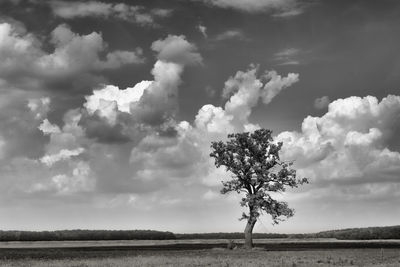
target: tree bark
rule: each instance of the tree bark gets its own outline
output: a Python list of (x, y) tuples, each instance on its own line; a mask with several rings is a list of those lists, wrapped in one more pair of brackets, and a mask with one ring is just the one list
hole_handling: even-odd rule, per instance
[(248, 249), (249, 249), (253, 248), (253, 244), (252, 233), (254, 226), (257, 220), (257, 219), (250, 215), (250, 218), (249, 218), (245, 228), (244, 235), (245, 233), (245, 240), (244, 247)]

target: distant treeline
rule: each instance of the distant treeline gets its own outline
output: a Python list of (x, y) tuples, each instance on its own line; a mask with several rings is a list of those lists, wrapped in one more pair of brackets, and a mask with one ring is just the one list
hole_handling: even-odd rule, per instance
[[(59, 231), (0, 231), (0, 241), (48, 241), (79, 240), (153, 240), (196, 239), (243, 239), (244, 234), (240, 232), (228, 233), (203, 233), (181, 234), (175, 234), (171, 232), (167, 232), (150, 230), (61, 230)], [(332, 230), (309, 234), (287, 234), (265, 233), (254, 233), (252, 238), (257, 239), (288, 238), (334, 238), (342, 240), (356, 240), (379, 239), (400, 239), (400, 226), (388, 226), (386, 227), (350, 228), (351, 229)]]
[[(240, 232), (227, 233), (223, 233), (219, 232), (220, 233), (203, 233), (181, 234), (175, 234), (176, 238), (179, 239), (243, 239), (244, 237), (244, 233)], [(253, 238), (256, 239), (263, 239), (282, 238), (287, 238), (288, 236), (287, 234), (265, 233), (253, 233)]]
[(61, 230), (59, 231), (0, 231), (0, 241), (54, 241), (77, 240), (159, 240), (176, 239), (175, 235), (171, 232), (167, 232), (148, 230)]
[(379, 227), (357, 228), (351, 228), (345, 229), (324, 231), (316, 233), (304, 234), (291, 234), (287, 236), (290, 238), (335, 238), (341, 240), (357, 240), (380, 239), (400, 239), (400, 226), (387, 226), (385, 227)]
[[(205, 233), (183, 234), (175, 234), (171, 232), (167, 232), (148, 230), (61, 230), (59, 231), (0, 231), (0, 241), (58, 241), (71, 240), (69, 241), (78, 240), (163, 240), (186, 239), (243, 239), (244, 234), (239, 232), (231, 233)], [(285, 234), (254, 233), (252, 237), (256, 239), (267, 238), (285, 238), (289, 236)]]
[(379, 239), (400, 239), (400, 226), (388, 226), (384, 227), (379, 227), (357, 228), (351, 228), (347, 229), (335, 230), (320, 232), (313, 235), (318, 238), (335, 238), (345, 240), (351, 239), (354, 240)]

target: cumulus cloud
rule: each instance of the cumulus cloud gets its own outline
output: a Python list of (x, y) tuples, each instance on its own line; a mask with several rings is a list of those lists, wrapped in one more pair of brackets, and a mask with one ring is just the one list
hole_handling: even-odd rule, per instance
[(330, 102), (330, 100), (328, 96), (323, 96), (319, 98), (316, 98), (314, 101), (314, 107), (317, 109), (323, 109), (327, 108)]
[[(60, 122), (47, 117), (51, 104), (47, 97), (31, 97), (23, 103), (36, 123), (31, 125), (45, 140), (40, 154), (30, 158), (22, 156), (10, 160), (10, 169), (15, 171), (20, 164), (25, 164), (27, 168), (21, 168), (18, 175), (26, 175), (32, 171), (32, 181), (22, 183), (21, 188), (15, 189), (24, 192), (37, 192), (66, 195), (92, 191), (115, 194), (140, 194), (160, 191), (153, 202), (164, 201), (166, 205), (182, 205), (184, 201), (174, 196), (168, 185), (176, 186), (184, 193), (186, 187), (192, 185), (197, 188), (203, 188), (197, 192), (199, 197), (211, 187), (218, 185), (220, 180), (227, 175), (223, 171), (215, 169), (209, 157), (209, 145), (211, 141), (226, 138), (226, 133), (253, 130), (260, 126), (250, 122), (250, 116), (253, 108), (261, 102), (267, 104), (283, 90), (298, 81), (298, 75), (292, 73), (282, 77), (273, 71), (259, 73), (257, 67), (252, 66), (247, 70), (238, 72), (226, 81), (223, 91), (225, 104), (221, 106), (207, 105), (203, 106), (192, 123), (176, 120), (177, 100), (183, 72), (186, 66), (202, 64), (202, 58), (195, 45), (191, 43), (183, 36), (170, 36), (154, 42), (151, 47), (157, 54), (157, 59), (150, 73), (154, 76), (152, 81), (145, 80), (125, 89), (121, 89), (112, 85), (105, 85), (95, 90), (87, 97), (82, 107), (68, 111)], [(68, 54), (75, 39), (92, 44), (90, 40), (98, 38), (95, 34), (87, 40), (81, 40), (84, 36), (78, 36), (63, 26), (56, 31), (54, 43), (60, 50), (53, 54)], [(62, 65), (70, 58), (56, 57), (63, 60), (45, 59), (55, 65)], [(7, 178), (10, 182), (14, 177), (9, 170)], [(124, 142), (116, 142), (116, 138)], [(187, 199), (189, 194), (183, 194)]]
[(72, 173), (68, 175), (66, 174), (60, 174), (55, 176), (51, 178), (51, 182), (48, 186), (56, 189), (59, 194), (69, 194), (79, 192), (88, 192), (94, 190), (96, 180), (94, 178), (90, 167), (87, 163), (83, 162), (78, 162), (74, 168), (72, 169)]
[(293, 73), (289, 73), (287, 77), (283, 77), (279, 75), (274, 71), (268, 71), (257, 77), (258, 67), (252, 66), (247, 72), (238, 71), (235, 76), (231, 77), (225, 82), (225, 86), (222, 94), (224, 98), (229, 98), (224, 109), (210, 105), (206, 105), (201, 109), (196, 117), (196, 125), (202, 128), (206, 128), (213, 131), (225, 128), (228, 132), (233, 130), (240, 131), (254, 129), (259, 126), (250, 124), (248, 120), (252, 109), (262, 100), (264, 104), (268, 104), (279, 92), (297, 82), (298, 80), (298, 74)]
[(116, 51), (108, 53), (103, 61), (98, 54), (106, 50), (106, 45), (102, 38), (101, 34), (95, 32), (81, 36), (72, 32), (70, 28), (67, 25), (63, 24), (54, 29), (51, 34), (52, 42), (55, 46), (54, 53), (42, 57), (38, 59), (38, 65), (49, 72), (50, 68), (57, 72), (61, 70), (77, 71), (97, 69), (117, 68), (124, 64), (133, 63), (140, 63), (144, 60), (141, 57), (141, 50), (139, 49), (134, 52), (126, 51)]
[(158, 40), (153, 43), (151, 47), (154, 51), (158, 52), (158, 59), (163, 61), (172, 62), (185, 65), (188, 64), (202, 64), (202, 59), (201, 55), (197, 51), (197, 47), (193, 44), (187, 41), (184, 35), (177, 36), (175, 35), (168, 35), (164, 40)]
[[(170, 120), (174, 118), (177, 110), (177, 105), (178, 89), (181, 82), (181, 76), (186, 65), (200, 64), (202, 60), (201, 56), (197, 51), (196, 46), (186, 40), (185, 36), (178, 36), (170, 35), (163, 39), (158, 40), (152, 43), (152, 49), (159, 54), (151, 72), (154, 78), (154, 81), (143, 81), (130, 88), (122, 90), (115, 86), (110, 85), (106, 85), (102, 88), (93, 91), (92, 95), (87, 96), (84, 104), (89, 116), (95, 115), (102, 119), (114, 130), (124, 131), (124, 140), (129, 140), (131, 136), (137, 137), (149, 127), (154, 130), (155, 128), (159, 131), (164, 132), (163, 127), (167, 127)], [(94, 126), (97, 130), (101, 129), (104, 133), (104, 125), (93, 117), (86, 119), (85, 125)], [(96, 130), (90, 130), (94, 135), (98, 135)]]
[(184, 179), (184, 184), (194, 184), (198, 186), (213, 187), (219, 185), (221, 180), (227, 177), (226, 171), (219, 169), (215, 169), (214, 165), (209, 156), (210, 150), (209, 146), (211, 141), (224, 140), (228, 133), (246, 131), (252, 131), (260, 127), (256, 124), (249, 123), (249, 119), (252, 110), (262, 99), (269, 99), (263, 103), (267, 104), (284, 87), (292, 85), (299, 78), (291, 79), (292, 75), (282, 77), (273, 72), (266, 72), (258, 76), (258, 69), (253, 65), (248, 71), (239, 71), (226, 82), (224, 90), (227, 101), (223, 107), (219, 107), (209, 104), (200, 108), (192, 125), (185, 121), (172, 123), (176, 133), (173, 137), (156, 134), (148, 135), (131, 151), (130, 162), (136, 167), (134, 176), (141, 180), (150, 181), (167, 179), (161, 177), (170, 177), (169, 181), (174, 182)]
[(274, 16), (281, 17), (286, 17), (295, 16), (303, 13), (303, 6), (299, 4), (298, 0), (201, 0), (208, 4), (223, 8), (229, 8), (241, 11), (252, 13), (260, 13), (264, 12), (273, 13)]
[(131, 113), (130, 108), (131, 103), (138, 102), (142, 96), (144, 92), (152, 83), (152, 81), (142, 81), (133, 87), (129, 87), (121, 91), (118, 87), (111, 85), (107, 85), (103, 88), (98, 90), (94, 90), (92, 95), (86, 96), (86, 102), (84, 105), (90, 115), (93, 115), (93, 113), (98, 112), (99, 116), (106, 118), (108, 122), (113, 125), (115, 124), (117, 117), (117, 113), (118, 111), (127, 113)]
[(4, 79), (13, 81), (18, 80), (28, 79), (27, 82), (31, 87), (41, 79), (51, 79), (69, 77), (72, 75), (80, 75), (85, 72), (98, 71), (106, 69), (114, 69), (126, 64), (137, 64), (143, 62), (142, 53), (141, 49), (137, 48), (136, 51), (115, 51), (106, 53), (104, 58), (100, 55), (105, 53), (107, 46), (100, 33), (95, 32), (85, 35), (80, 35), (75, 33), (65, 24), (60, 25), (51, 32), (51, 37), (50, 41), (55, 50), (51, 53), (45, 52), (42, 48), (44, 45), (37, 37), (30, 33), (27, 33), (23, 26), (9, 23), (0, 23), (0, 77)]
[(61, 132), (60, 128), (56, 125), (52, 124), (47, 120), (49, 119), (46, 119), (39, 125), (38, 129), (42, 131), (45, 135), (56, 133), (61, 133)]
[(146, 10), (145, 7), (128, 5), (123, 3), (118, 3), (114, 4), (95, 1), (82, 2), (52, 1), (51, 0), (50, 5), (54, 14), (65, 19), (71, 19), (79, 17), (97, 17), (110, 18), (110, 17), (137, 23), (143, 25), (155, 25), (154, 19), (170, 16), (171, 10), (163, 9), (158, 9)]
[(46, 163), (47, 165), (51, 165), (55, 162), (64, 159), (81, 154), (83, 152), (83, 148), (88, 144), (88, 140), (86, 140), (84, 130), (79, 124), (82, 115), (79, 109), (77, 109), (68, 111), (64, 116), (63, 121), (64, 124), (62, 128), (60, 128), (56, 125), (49, 123), (47, 119), (42, 122), (38, 128), (44, 133), (42, 134), (48, 135), (50, 139), (48, 143), (45, 148), (46, 153), (44, 157), (42, 158), (42, 162)]
[(2, 147), (4, 157), (2, 158), (5, 160), (16, 156), (23, 155), (30, 158), (38, 157), (42, 155), (43, 151), (42, 146), (47, 140), (37, 128), (45, 117), (46, 117), (50, 107), (49, 98), (45, 97), (40, 93), (35, 91), (29, 92), (16, 88), (0, 85), (0, 135), (4, 139), (4, 143)]
[(362, 184), (367, 187), (372, 183), (398, 182), (398, 177), (400, 173), (400, 152), (389, 149), (390, 141), (394, 136), (394, 129), (398, 127), (400, 112), (400, 96), (389, 95), (379, 102), (377, 98), (372, 96), (360, 97), (352, 97), (335, 100), (329, 104), (327, 113), (320, 117), (308, 117), (302, 122), (302, 132), (282, 132), (276, 138), (283, 142), (283, 157), (289, 160), (296, 160), (295, 164), (300, 168), (300, 172), (309, 177), (315, 183), (320, 185), (329, 183), (338, 185), (343, 184)]

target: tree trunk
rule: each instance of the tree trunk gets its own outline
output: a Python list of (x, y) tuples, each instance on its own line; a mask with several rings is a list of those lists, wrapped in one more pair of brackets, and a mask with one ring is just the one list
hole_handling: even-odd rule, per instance
[(249, 218), (247, 224), (245, 228), (244, 235), (245, 233), (245, 240), (244, 247), (248, 249), (249, 249), (253, 248), (253, 244), (252, 233), (254, 226), (257, 220), (258, 219), (253, 216), (249, 216), (251, 217)]

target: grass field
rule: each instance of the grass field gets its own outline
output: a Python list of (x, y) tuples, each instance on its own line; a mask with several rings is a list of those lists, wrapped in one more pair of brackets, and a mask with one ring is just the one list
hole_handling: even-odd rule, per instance
[(100, 266), (234, 266), (306, 266), (400, 266), (400, 244), (398, 240), (386, 241), (349, 241), (344, 243), (332, 240), (256, 240), (257, 247), (251, 251), (239, 249), (229, 250), (223, 248), (226, 244), (226, 240), (215, 240), (211, 242), (203, 240), (192, 240), (186, 243), (179, 241), (114, 241), (41, 243), (37, 242), (13, 242), (0, 244), (0, 266)]

